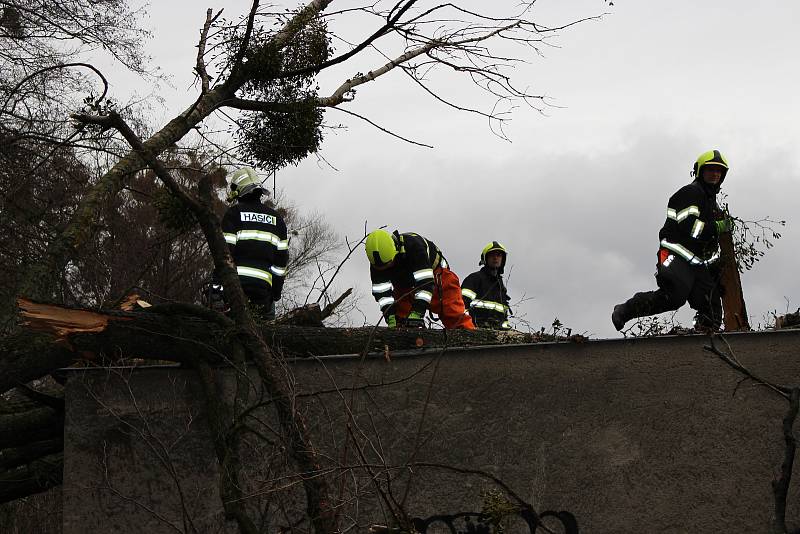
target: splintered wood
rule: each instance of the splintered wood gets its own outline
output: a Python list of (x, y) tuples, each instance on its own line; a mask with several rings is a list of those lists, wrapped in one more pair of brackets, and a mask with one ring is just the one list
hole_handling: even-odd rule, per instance
[(23, 326), (35, 331), (53, 335), (59, 340), (65, 340), (70, 334), (79, 333), (96, 333), (105, 330), (111, 317), (107, 315), (86, 310), (71, 309), (53, 305), (35, 303), (25, 299), (20, 298), (16, 301), (20, 309), (20, 315), (24, 319)]
[(719, 241), (722, 257), (720, 287), (721, 285), (724, 324), (726, 332), (735, 331), (747, 331), (751, 329), (749, 324), (739, 272), (737, 267), (732, 235), (728, 232), (720, 235)]

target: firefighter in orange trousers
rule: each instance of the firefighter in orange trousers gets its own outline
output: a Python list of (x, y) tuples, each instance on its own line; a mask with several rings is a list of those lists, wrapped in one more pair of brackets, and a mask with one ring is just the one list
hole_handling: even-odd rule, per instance
[(389, 328), (401, 326), (412, 328), (425, 328), (424, 317), (426, 310), (439, 317), (446, 329), (476, 329), (464, 306), (458, 277), (450, 269), (441, 251), (434, 243), (415, 233), (399, 233), (378, 229), (367, 235), (365, 246), (366, 253), (369, 260), (373, 295), (377, 302)]

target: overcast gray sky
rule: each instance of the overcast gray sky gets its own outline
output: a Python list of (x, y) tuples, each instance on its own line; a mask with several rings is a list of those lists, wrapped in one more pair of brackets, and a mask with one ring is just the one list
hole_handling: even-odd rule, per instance
[[(609, 320), (611, 308), (636, 291), (654, 289), (655, 254), (668, 196), (690, 180), (689, 169), (699, 153), (718, 147), (732, 164), (723, 189), (735, 215), (750, 220), (768, 215), (788, 221), (782, 238), (756, 267), (743, 275), (744, 292), (753, 324), (763, 323), (769, 311), (800, 307), (800, 282), (796, 274), (800, 228), (795, 218), (800, 190), (800, 116), (798, 67), (800, 4), (783, 0), (619, 1), (609, 8), (600, 0), (538, 0), (534, 12), (536, 21), (551, 26), (607, 12), (601, 21), (589, 21), (560, 32), (559, 37), (514, 72), (516, 84), (549, 96), (545, 115), (520, 106), (506, 129), (511, 143), (494, 136), (484, 118), (452, 110), (426, 95), (398, 71), (360, 89), (349, 108), (404, 136), (436, 146), (433, 150), (405, 144), (335, 110), (325, 113), (328, 123), (348, 125), (348, 130), (327, 134), (321, 154), (335, 169), (313, 158), (279, 173), (278, 184), (302, 208), (321, 212), (342, 236), (359, 239), (365, 223), (421, 233), (440, 245), (461, 280), (475, 268), (484, 243), (497, 239), (508, 247), (512, 299), (529, 298), (516, 311), (534, 326), (549, 326), (555, 316), (572, 329), (599, 337), (617, 336)], [(243, 12), (249, 2), (197, 1), (155, 2), (145, 23), (155, 31), (148, 49), (164, 72), (172, 74), (175, 87), (158, 90), (165, 99), (164, 120), (189, 105), (197, 94), (190, 84), (197, 37), (207, 7), (224, 8), (229, 16)], [(339, 288), (356, 287), (362, 295), (361, 308), (371, 320), (379, 316), (369, 293), (368, 263), (359, 252), (339, 275)], [(492, 105), (465, 82), (443, 72), (431, 74), (432, 86), (461, 104), (486, 107)], [(321, 94), (328, 94), (345, 78), (385, 63), (376, 53), (359, 63), (332, 70), (321, 77)], [(375, 30), (360, 23), (331, 27), (353, 41)], [(689, 325), (693, 314), (686, 306), (678, 318)], [(115, 87), (131, 83), (120, 73)], [(470, 2), (478, 9), (488, 3)]]

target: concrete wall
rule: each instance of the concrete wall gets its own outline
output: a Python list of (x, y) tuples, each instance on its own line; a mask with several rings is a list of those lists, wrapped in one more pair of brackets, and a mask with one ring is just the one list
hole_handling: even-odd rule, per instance
[[(788, 404), (764, 388), (740, 380), (741, 376), (701, 348), (708, 339), (693, 337), (549, 344), (450, 351), (442, 355), (396, 355), (391, 361), (342, 357), (292, 362), (297, 381), (298, 403), (306, 414), (315, 445), (326, 455), (336, 496), (359, 495), (343, 507), (359, 533), (384, 518), (365, 471), (339, 477), (354, 460), (355, 448), (345, 437), (348, 429), (378, 473), (411, 460), (483, 470), (500, 478), (537, 509), (572, 511), (584, 533), (676, 533), (767, 532), (772, 508), (771, 480), (783, 457), (782, 419)], [(236, 532), (232, 524), (224, 522), (217, 490), (217, 466), (206, 424), (204, 403), (193, 373), (179, 368), (74, 372), (68, 386), (65, 439), (64, 532), (177, 532)], [(480, 510), (489, 482), (484, 478), (439, 469), (417, 468), (408, 496), (408, 511), (415, 516)], [(727, 337), (741, 362), (768, 379), (785, 384), (800, 384), (800, 331), (734, 335)], [(280, 455), (254, 448), (243, 456), (273, 476)], [(392, 488), (401, 498), (409, 481), (408, 470), (397, 470)], [(269, 486), (256, 473), (245, 481), (247, 492)], [(800, 519), (796, 490), (790, 494), (789, 517)], [(274, 509), (265, 514), (274, 526), (290, 520)], [(298, 487), (287, 490), (286, 502), (303, 502)]]

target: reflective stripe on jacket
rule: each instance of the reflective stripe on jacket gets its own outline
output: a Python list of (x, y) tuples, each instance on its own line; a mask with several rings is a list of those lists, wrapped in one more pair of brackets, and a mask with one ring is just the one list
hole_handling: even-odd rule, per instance
[(243, 284), (270, 284), (274, 296), (279, 297), (282, 290), (288, 259), (288, 244), (286, 224), (275, 210), (257, 201), (241, 201), (227, 210), (222, 221), (223, 233), (237, 267), (237, 271)]
[(380, 270), (370, 267), (370, 275), (372, 283), (372, 293), (382, 312), (386, 315), (395, 315), (395, 289), (405, 289), (411, 292), (412, 302), (412, 310), (423, 315), (430, 305), (433, 296), (434, 270), (439, 267), (447, 267), (446, 263), (441, 252), (434, 243), (415, 233), (396, 234), (400, 242), (400, 249), (391, 268), (384, 270)]
[(703, 186), (699, 179), (683, 187), (670, 197), (667, 208), (666, 220), (659, 234), (660, 246), (673, 252), (693, 264), (711, 263), (719, 257), (719, 244), (715, 221), (720, 210), (716, 202), (716, 195)]
[(510, 328), (507, 320), (510, 310), (509, 306), (510, 298), (505, 287), (500, 273), (484, 266), (478, 271), (474, 272), (467, 276), (462, 284), (462, 296), (466, 308), (469, 312), (478, 327)]

